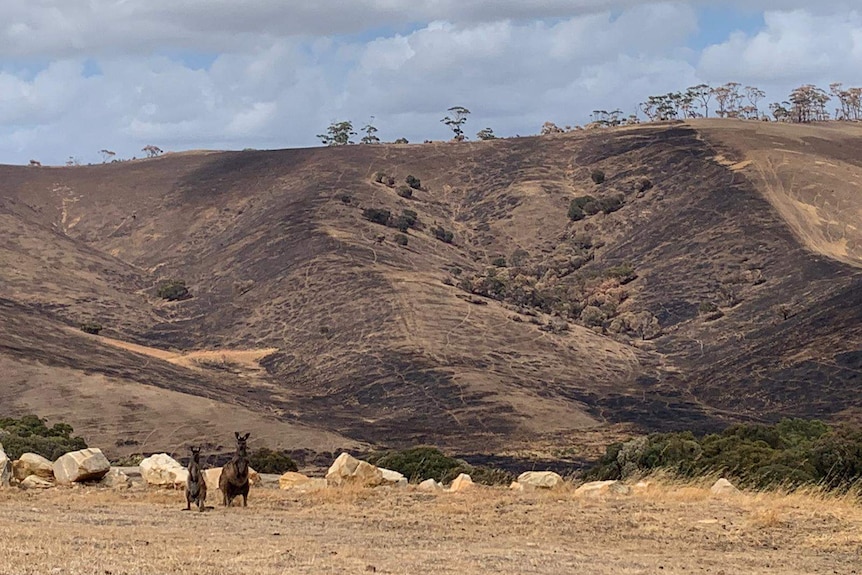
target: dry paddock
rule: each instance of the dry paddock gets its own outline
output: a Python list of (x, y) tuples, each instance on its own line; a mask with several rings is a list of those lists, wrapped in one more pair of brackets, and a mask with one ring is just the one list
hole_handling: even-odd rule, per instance
[(729, 498), (714, 497), (702, 486), (659, 484), (629, 496), (582, 500), (569, 488), (553, 493), (513, 493), (503, 489), (480, 489), (460, 494), (424, 494), (411, 488), (366, 490), (350, 489), (301, 494), (261, 488), (252, 490), (248, 508), (214, 508), (202, 513), (185, 511), (181, 491), (58, 489), (41, 492), (0, 489), (0, 574), (35, 574), (236, 574), (423, 573), (602, 574), (709, 573), (713, 574), (862, 573), (862, 508), (857, 500), (817, 495), (745, 494)]

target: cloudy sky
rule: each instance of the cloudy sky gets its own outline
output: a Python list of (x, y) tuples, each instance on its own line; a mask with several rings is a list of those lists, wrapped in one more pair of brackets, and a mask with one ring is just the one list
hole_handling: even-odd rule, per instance
[(489, 126), (500, 136), (535, 134), (548, 119), (560, 125), (587, 123), (591, 110), (619, 108), (630, 114), (645, 97), (705, 82), (715, 85), (733, 80), (765, 89), (768, 101), (782, 101), (790, 89), (804, 83), (862, 85), (862, 5), (838, 0), (734, 0), (663, 2), (624, 0), (69, 0), (0, 0), (0, 163), (64, 163), (71, 155), (83, 163), (101, 161), (100, 149), (108, 148), (121, 157), (142, 156), (141, 148), (151, 143), (165, 150), (279, 148), (321, 145), (316, 137), (332, 121), (349, 120), (361, 128), (373, 115), (383, 141), (443, 139), (452, 135), (440, 121), (450, 106), (463, 105), (472, 111), (464, 131), (470, 136)]

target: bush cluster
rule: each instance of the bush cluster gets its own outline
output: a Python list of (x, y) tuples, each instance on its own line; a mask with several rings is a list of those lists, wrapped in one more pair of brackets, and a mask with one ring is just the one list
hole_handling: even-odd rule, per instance
[(421, 180), (411, 175), (408, 175), (405, 180), (408, 186), (413, 189), (421, 189)]
[(85, 322), (80, 325), (81, 332), (82, 331), (89, 334), (96, 335), (100, 333), (103, 328), (100, 324), (93, 322)]
[(171, 279), (163, 282), (159, 285), (157, 292), (158, 297), (170, 301), (179, 301), (187, 299), (191, 297), (190, 293), (184, 281)]
[(598, 185), (603, 183), (606, 178), (605, 172), (599, 169), (594, 169), (591, 173), (591, 178), (594, 183)]
[(438, 449), (433, 447), (417, 447), (399, 451), (387, 451), (368, 455), (365, 459), (370, 463), (379, 467), (396, 471), (402, 474), (413, 484), (428, 479), (433, 479), (442, 483), (447, 483), (453, 480), (461, 473), (467, 473), (475, 483), (490, 485), (508, 484), (514, 480), (514, 475), (504, 470), (480, 466), (473, 466), (462, 460), (447, 456)]
[(659, 433), (608, 446), (605, 454), (597, 464), (587, 472), (585, 478), (589, 480), (621, 479), (659, 469), (685, 477), (720, 474), (743, 486), (757, 488), (783, 487), (793, 488), (805, 485), (820, 484), (831, 489), (847, 489), (862, 478), (862, 428), (855, 426), (841, 426), (832, 428), (818, 420), (784, 419), (774, 425), (743, 424), (731, 426), (722, 432), (698, 437), (689, 432), (673, 433)]
[(290, 471), (294, 472), (298, 471), (298, 467), (292, 458), (284, 453), (271, 450), (267, 448), (260, 448), (249, 454), (249, 465), (255, 470), (260, 473), (282, 474)]
[(432, 229), (435, 238), (446, 243), (452, 243), (454, 238), (453, 233), (439, 225)]
[(66, 453), (87, 448), (86, 442), (80, 437), (72, 437), (73, 429), (70, 425), (63, 423), (56, 423), (50, 428), (45, 424), (46, 420), (31, 414), (18, 419), (10, 418), (0, 418), (0, 440), (8, 457), (14, 460), (19, 458), (22, 454), (30, 452), (38, 454), (52, 461)]
[(367, 208), (363, 210), (363, 217), (371, 222), (398, 229), (400, 232), (405, 233), (412, 227), (416, 226), (418, 222), (418, 214), (414, 210), (404, 209), (401, 215), (395, 216), (388, 209), (376, 208)]

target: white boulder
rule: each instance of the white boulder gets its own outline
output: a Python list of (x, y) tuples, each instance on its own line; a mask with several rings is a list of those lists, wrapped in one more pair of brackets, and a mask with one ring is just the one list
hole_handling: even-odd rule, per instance
[(142, 460), (139, 465), (142, 477), (147, 485), (162, 486), (167, 487), (180, 488), (184, 487), (188, 479), (188, 471), (181, 464), (165, 453), (155, 454)]
[(286, 472), (278, 479), (278, 485), (281, 490), (294, 490), (304, 493), (316, 491), (326, 488), (326, 480), (321, 478), (310, 478), (303, 474), (294, 472)]
[(54, 483), (36, 475), (30, 475), (20, 481), (19, 487), (23, 489), (46, 489), (54, 487)]
[(548, 489), (553, 489), (564, 485), (564, 479), (557, 473), (550, 471), (539, 472), (535, 471), (529, 471), (521, 474), (517, 479), (517, 483), (527, 488)]
[(462, 492), (470, 489), (474, 487), (474, 483), (470, 475), (464, 473), (460, 473), (453, 481), (450, 486), (448, 490), (450, 492)]
[(53, 474), (58, 485), (69, 485), (76, 482), (99, 480), (110, 470), (110, 463), (99, 448), (89, 448), (64, 454), (53, 463)]
[(0, 487), (8, 487), (10, 484), (10, 480), (12, 476), (12, 467), (11, 462), (3, 449), (2, 443), (0, 445)]
[(733, 495), (739, 493), (739, 490), (730, 482), (724, 478), (720, 478), (711, 486), (710, 490), (711, 494), (721, 496), (729, 495)]
[(112, 467), (106, 475), (100, 480), (100, 485), (104, 487), (116, 489), (125, 488), (131, 486), (131, 481), (128, 475), (118, 468)]
[(610, 480), (606, 481), (598, 481), (586, 483), (575, 490), (574, 495), (580, 497), (598, 497), (610, 495), (627, 495), (632, 491), (629, 487), (615, 480)]
[(373, 487), (383, 483), (383, 473), (379, 468), (364, 461), (359, 460), (344, 452), (338, 456), (329, 469), (325, 477), (329, 486), (341, 486), (347, 484), (356, 484), (368, 487)]
[(427, 491), (432, 492), (441, 491), (445, 488), (442, 484), (433, 479), (427, 479), (418, 484), (418, 489), (422, 491)]
[(49, 480), (52, 480), (54, 476), (53, 467), (53, 463), (49, 460), (42, 456), (34, 453), (24, 453), (20, 458), (12, 463), (13, 474), (15, 478), (21, 481), (27, 477), (33, 475)]
[(407, 478), (401, 473), (396, 471), (383, 468), (379, 468), (382, 475), (382, 479), (385, 484), (400, 486), (406, 486), (408, 482)]

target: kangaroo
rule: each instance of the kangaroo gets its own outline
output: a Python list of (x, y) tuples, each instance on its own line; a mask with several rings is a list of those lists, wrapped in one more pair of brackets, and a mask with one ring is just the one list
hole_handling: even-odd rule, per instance
[(222, 467), (222, 472), (219, 479), (219, 488), (223, 495), (223, 502), (224, 506), (230, 506), (233, 499), (240, 495), (243, 497), (243, 507), (247, 507), (247, 497), (249, 490), (249, 464), (246, 443), (250, 433), (247, 433), (243, 436), (235, 432), (237, 447), (235, 454), (229, 462)]
[(186, 510), (190, 510), (192, 502), (196, 504), (200, 512), (204, 511), (207, 494), (207, 488), (200, 464), (200, 447), (190, 447), (192, 455), (187, 467), (189, 476), (187, 481), (185, 493), (187, 502)]

